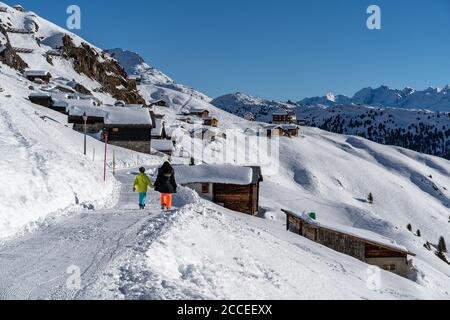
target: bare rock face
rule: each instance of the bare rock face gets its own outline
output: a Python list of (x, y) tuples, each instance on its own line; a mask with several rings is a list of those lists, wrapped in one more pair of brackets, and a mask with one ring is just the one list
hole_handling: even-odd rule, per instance
[(10, 43), (8, 35), (4, 27), (0, 23), (0, 32), (5, 40), (6, 38), (6, 43), (0, 43), (0, 62), (4, 63), (10, 67), (23, 72), (28, 66), (26, 62), (22, 60), (22, 58), (15, 52)]
[(103, 90), (111, 95), (118, 100), (122, 100), (131, 104), (144, 104), (145, 102), (144, 98), (139, 94), (135, 82), (129, 79), (125, 71), (115, 60), (100, 56), (100, 54), (90, 46), (83, 42), (80, 47), (75, 46), (70, 36), (66, 35), (63, 38), (63, 45), (62, 49), (67, 56), (73, 60), (75, 71), (85, 75), (98, 82), (103, 86)]

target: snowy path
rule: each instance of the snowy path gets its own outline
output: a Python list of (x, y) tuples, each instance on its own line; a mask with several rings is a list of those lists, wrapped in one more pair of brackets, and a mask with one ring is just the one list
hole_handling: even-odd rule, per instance
[[(73, 217), (68, 218), (35, 233), (32, 233), (8, 243), (0, 249), (0, 299), (83, 299), (90, 287), (102, 274), (110, 262), (133, 244), (141, 228), (160, 214), (159, 203), (156, 193), (150, 193), (148, 201), (150, 207), (144, 211), (135, 210), (137, 197), (131, 190), (134, 176), (121, 171), (117, 176), (118, 180), (122, 182), (122, 188), (119, 204), (112, 210), (87, 211)], [(73, 279), (70, 283), (77, 284), (76, 278), (71, 277), (77, 269), (81, 272), (81, 290), (72, 290), (67, 287), (67, 281)]]

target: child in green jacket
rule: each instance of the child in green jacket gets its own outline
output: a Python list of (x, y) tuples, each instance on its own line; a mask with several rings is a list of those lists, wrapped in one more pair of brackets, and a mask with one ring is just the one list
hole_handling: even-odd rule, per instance
[(145, 173), (146, 169), (142, 167), (142, 168), (139, 169), (140, 173), (135, 179), (133, 191), (139, 193), (139, 209), (144, 210), (146, 205), (146, 201), (148, 189), (148, 187), (149, 187), (154, 190), (154, 186), (151, 182), (149, 178)]

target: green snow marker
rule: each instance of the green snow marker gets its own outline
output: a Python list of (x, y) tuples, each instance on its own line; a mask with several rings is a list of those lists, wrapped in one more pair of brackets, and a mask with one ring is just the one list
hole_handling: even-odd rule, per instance
[(317, 216), (315, 212), (311, 212), (310, 214), (309, 212), (309, 217), (314, 220), (318, 219), (317, 218)]

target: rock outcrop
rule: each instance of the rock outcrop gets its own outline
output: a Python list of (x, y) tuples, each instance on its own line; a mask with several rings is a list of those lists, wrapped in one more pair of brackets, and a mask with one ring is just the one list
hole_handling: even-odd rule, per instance
[(74, 44), (70, 36), (66, 35), (63, 38), (63, 45), (62, 49), (65, 55), (73, 60), (74, 70), (89, 77), (102, 85), (104, 91), (110, 94), (118, 100), (122, 100), (131, 104), (144, 104), (145, 100), (138, 92), (135, 81), (130, 80), (124, 69), (114, 60), (100, 54), (93, 48), (86, 43), (82, 43), (79, 47)]
[(4, 63), (10, 67), (20, 71), (24, 71), (28, 66), (26, 62), (15, 52), (10, 43), (8, 35), (6, 29), (0, 23), (0, 36), (4, 40), (0, 42), (0, 62)]

